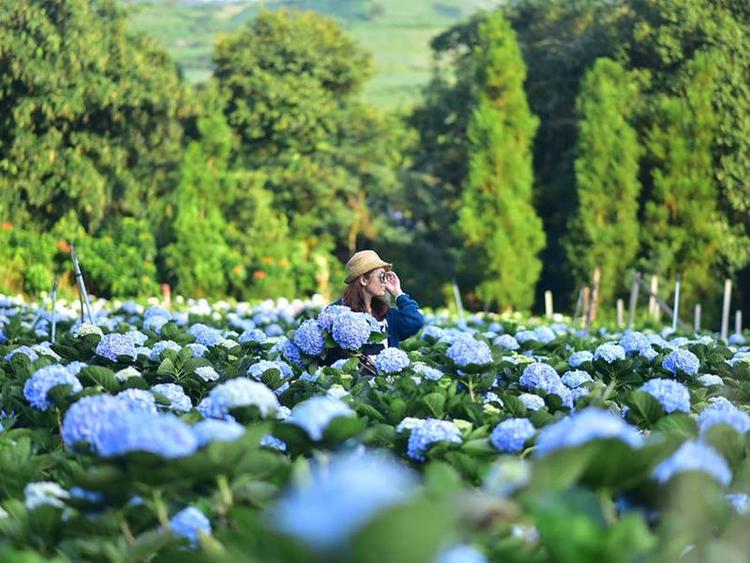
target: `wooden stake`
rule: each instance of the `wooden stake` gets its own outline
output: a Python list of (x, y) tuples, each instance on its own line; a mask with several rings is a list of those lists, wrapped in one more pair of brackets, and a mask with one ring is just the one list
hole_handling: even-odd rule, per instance
[(633, 329), (634, 325), (639, 289), (639, 283), (641, 275), (639, 272), (635, 272), (633, 277), (633, 281), (631, 285), (631, 290), (630, 294), (629, 307), (628, 328)]
[(165, 308), (170, 309), (171, 307), (171, 288), (169, 284), (165, 283), (161, 285), (161, 289)]
[(694, 328), (695, 332), (696, 332), (700, 331), (701, 323), (701, 304), (696, 304), (695, 306), (694, 319)]
[(573, 323), (575, 324), (581, 311), (582, 306), (583, 302), (583, 289), (579, 290), (579, 291), (573, 316)]
[(594, 271), (592, 281), (591, 308), (590, 307), (589, 317), (590, 315), (589, 321), (595, 320), (597, 315), (598, 310), (599, 292), (599, 288), (601, 276), (601, 268), (597, 265)]
[(460, 321), (464, 319), (464, 311), (463, 307), (460, 292), (457, 283), (454, 278), (453, 283), (453, 290), (454, 298), (456, 305)]
[(672, 330), (676, 331), (679, 319), (679, 309), (680, 287), (680, 279), (679, 274), (676, 279), (675, 286), (675, 291), (673, 312), (672, 319)]
[(621, 299), (617, 299), (616, 303), (617, 323), (617, 328), (620, 329), (624, 327), (624, 301)]
[(741, 335), (742, 331), (742, 312), (741, 310), (737, 310), (735, 314), (735, 334), (737, 335)]
[(545, 297), (545, 314), (546, 318), (552, 318), (553, 314), (553, 296), (551, 290), (546, 290), (544, 295)]
[(656, 301), (655, 295), (658, 294), (658, 276), (652, 274), (650, 288), (652, 295), (649, 297), (648, 312), (649, 317), (656, 320), (657, 318), (659, 308)]
[(722, 315), (720, 338), (726, 340), (728, 334), (728, 329), (731, 299), (732, 283), (730, 279), (725, 279), (724, 289)]
[(582, 316), (583, 324), (584, 328), (588, 329), (588, 323), (590, 319), (590, 288), (587, 286), (583, 288), (583, 312)]
[(55, 340), (56, 330), (56, 306), (58, 283), (57, 278), (54, 282), (52, 290), (52, 319), (50, 337), (50, 344), (53, 344)]

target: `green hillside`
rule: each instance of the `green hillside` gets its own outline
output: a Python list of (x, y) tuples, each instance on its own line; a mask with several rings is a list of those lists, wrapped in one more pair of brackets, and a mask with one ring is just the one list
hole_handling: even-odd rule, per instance
[(382, 106), (395, 107), (412, 102), (428, 79), (430, 72), (430, 39), (436, 34), (479, 9), (493, 7), (499, 0), (376, 0), (359, 2), (352, 0), (261, 0), (230, 3), (187, 4), (174, 0), (164, 0), (129, 4), (131, 26), (160, 40), (182, 68), (187, 79), (192, 82), (204, 80), (211, 74), (211, 51), (214, 38), (220, 33), (234, 30), (253, 17), (261, 9), (275, 9), (290, 7), (315, 10), (333, 16), (374, 55), (375, 76), (367, 85), (365, 95), (368, 100)]

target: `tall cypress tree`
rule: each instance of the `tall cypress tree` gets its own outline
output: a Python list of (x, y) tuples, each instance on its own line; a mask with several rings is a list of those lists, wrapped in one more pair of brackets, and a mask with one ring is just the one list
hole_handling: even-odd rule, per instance
[(712, 148), (718, 121), (712, 102), (715, 85), (715, 63), (709, 53), (698, 53), (693, 62), (691, 75), (679, 88), (677, 96), (662, 95), (657, 98), (655, 122), (649, 134), (647, 144), (652, 164), (652, 191), (646, 205), (644, 242), (650, 267), (656, 272), (671, 277), (678, 275), (683, 276), (683, 294), (688, 302), (705, 296), (704, 307), (714, 301), (721, 288), (714, 273), (720, 259), (721, 231), (717, 209), (719, 194), (713, 171)]
[(570, 230), (564, 245), (570, 266), (578, 283), (586, 283), (597, 265), (601, 267), (600, 297), (604, 301), (610, 299), (617, 290), (623, 289), (626, 269), (631, 266), (639, 250), (639, 232), (638, 215), (640, 184), (638, 177), (641, 149), (634, 129), (628, 121), (634, 109), (634, 103), (637, 98), (637, 87), (620, 64), (602, 57), (585, 76), (577, 102), (577, 112), (579, 119), (579, 130), (575, 168), (579, 209), (569, 223)]
[(532, 187), (533, 181), (531, 147), (539, 120), (530, 112), (523, 86), (526, 72), (514, 31), (501, 12), (496, 10), (480, 25), (479, 42), (474, 54), (477, 90), (476, 105), (468, 127), (469, 151), (469, 168), (459, 212), (459, 227), (468, 245), (478, 260), (474, 267), (482, 269), (483, 278), (477, 288), (477, 296), (487, 303), (494, 303), (503, 308), (528, 308), (533, 304), (535, 286), (541, 271), (541, 262), (537, 256), (545, 244), (543, 225), (532, 204)]

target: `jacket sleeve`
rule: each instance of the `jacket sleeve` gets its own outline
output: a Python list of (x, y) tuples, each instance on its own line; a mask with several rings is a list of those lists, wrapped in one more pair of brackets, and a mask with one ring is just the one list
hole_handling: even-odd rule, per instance
[(418, 303), (408, 295), (402, 294), (396, 301), (398, 310), (394, 312), (394, 322), (399, 341), (403, 340), (417, 333), (424, 326), (424, 318), (419, 309)]

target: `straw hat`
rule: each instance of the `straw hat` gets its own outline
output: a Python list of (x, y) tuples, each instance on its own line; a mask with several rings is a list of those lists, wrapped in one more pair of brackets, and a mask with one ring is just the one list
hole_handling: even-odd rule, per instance
[(345, 282), (349, 284), (361, 275), (377, 268), (383, 267), (387, 269), (392, 269), (392, 264), (382, 260), (374, 250), (362, 250), (354, 254), (349, 260), (346, 265), (346, 270), (347, 276)]

